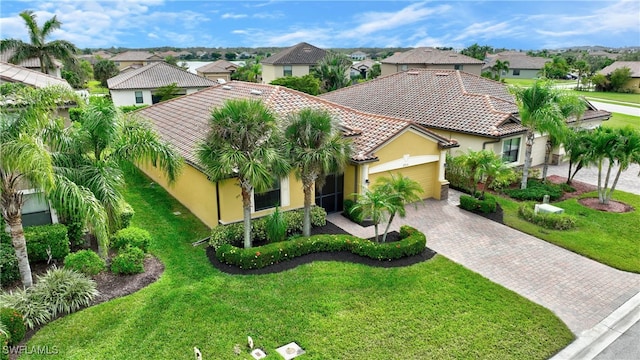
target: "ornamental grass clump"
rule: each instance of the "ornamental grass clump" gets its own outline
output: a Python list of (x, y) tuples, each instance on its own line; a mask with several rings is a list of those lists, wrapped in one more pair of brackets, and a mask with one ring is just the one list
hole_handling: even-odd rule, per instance
[(267, 216), (265, 221), (267, 237), (270, 242), (279, 242), (285, 240), (286, 235), (287, 231), (287, 222), (282, 212), (279, 207), (276, 207), (274, 212)]

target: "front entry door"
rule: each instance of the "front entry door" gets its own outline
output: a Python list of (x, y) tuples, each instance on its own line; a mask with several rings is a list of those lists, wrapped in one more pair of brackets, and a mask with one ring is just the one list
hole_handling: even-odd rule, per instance
[(316, 205), (323, 207), (327, 213), (339, 212), (343, 210), (344, 188), (344, 174), (333, 174), (327, 176), (324, 186), (320, 189), (316, 183), (315, 192), (315, 201)]

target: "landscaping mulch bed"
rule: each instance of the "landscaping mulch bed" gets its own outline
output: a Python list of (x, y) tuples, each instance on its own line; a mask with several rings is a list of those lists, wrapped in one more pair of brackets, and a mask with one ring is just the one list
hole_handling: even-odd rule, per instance
[(496, 206), (496, 212), (492, 213), (484, 213), (480, 211), (471, 211), (474, 213), (485, 218), (501, 224), (504, 224), (503, 217), (503, 210), (499, 203), (497, 203)]
[[(437, 253), (428, 247), (420, 254), (395, 260), (383, 261), (368, 258), (357, 255), (350, 252), (325, 252), (313, 253), (297, 257), (259, 269), (240, 269), (239, 267), (222, 263), (216, 258), (215, 252), (212, 247), (207, 247), (206, 252), (207, 256), (214, 267), (223, 272), (236, 275), (258, 275), (276, 273), (292, 269), (300, 265), (311, 263), (315, 261), (336, 261), (362, 264), (374, 267), (380, 267), (387, 268), (408, 266), (428, 260), (434, 257)], [(312, 235), (319, 234), (348, 234), (345, 230), (328, 221), (326, 226), (312, 228)], [(399, 241), (399, 233), (394, 231), (389, 233), (387, 238), (387, 242)]]

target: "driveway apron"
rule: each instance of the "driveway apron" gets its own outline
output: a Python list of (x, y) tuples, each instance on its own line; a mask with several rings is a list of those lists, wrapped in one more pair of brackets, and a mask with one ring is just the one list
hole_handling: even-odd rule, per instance
[[(427, 246), (446, 257), (519, 294), (551, 310), (564, 321), (573, 333), (578, 335), (591, 328), (640, 291), (640, 275), (617, 270), (537, 238), (458, 208), (460, 192), (450, 189), (448, 201), (427, 200), (415, 209), (409, 205), (406, 218), (394, 220), (391, 230), (397, 230), (401, 224), (411, 225), (427, 235)], [(364, 228), (348, 220), (339, 214), (330, 214), (328, 220), (354, 235), (366, 238), (373, 237), (373, 227)]]

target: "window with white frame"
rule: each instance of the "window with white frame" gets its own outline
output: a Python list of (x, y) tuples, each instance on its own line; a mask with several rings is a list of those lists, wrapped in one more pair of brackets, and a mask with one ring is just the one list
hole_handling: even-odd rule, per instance
[(142, 91), (135, 91), (135, 100), (136, 104), (142, 104), (143, 102), (143, 96)]
[(509, 163), (513, 163), (518, 161), (521, 138), (514, 138), (503, 140), (502, 158), (504, 162)]
[(284, 65), (283, 68), (283, 76), (292, 76), (292, 66), (290, 65)]

